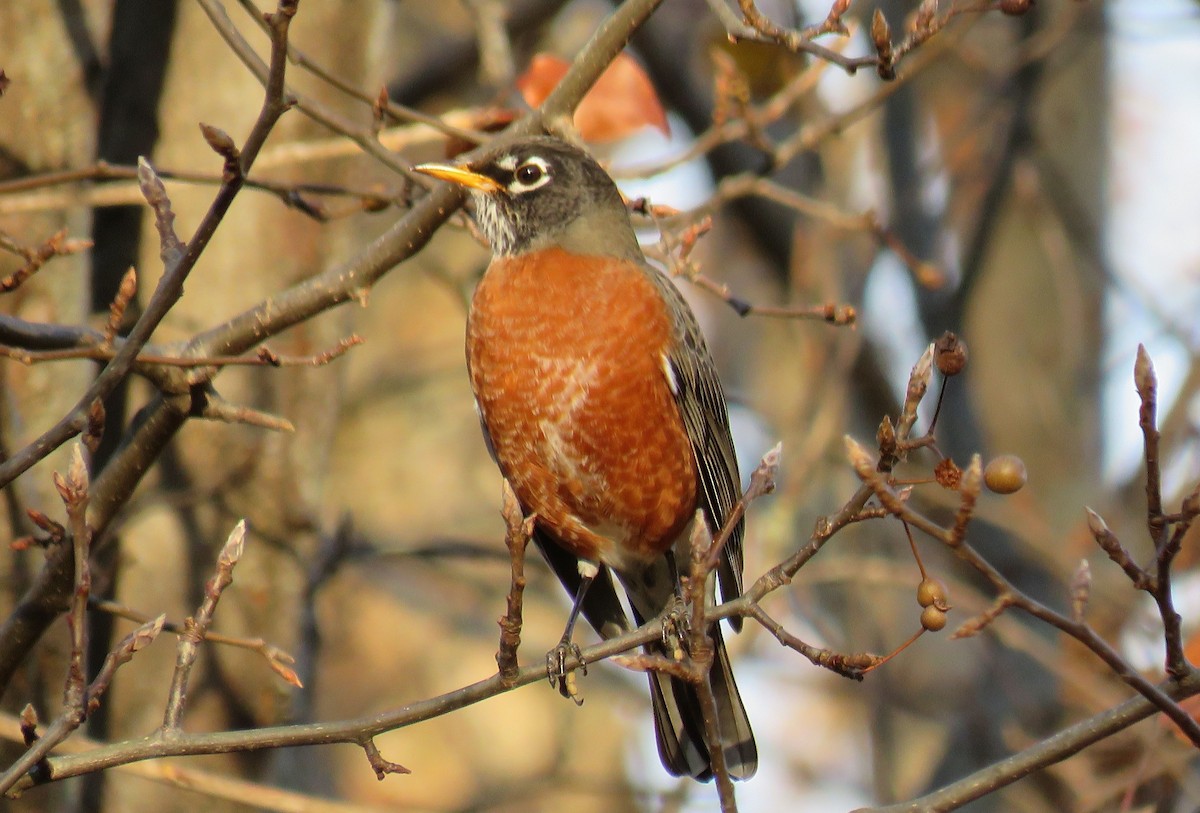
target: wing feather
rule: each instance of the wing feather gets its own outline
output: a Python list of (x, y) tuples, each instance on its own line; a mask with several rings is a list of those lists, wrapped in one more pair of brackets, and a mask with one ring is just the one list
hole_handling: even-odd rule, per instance
[[(678, 290), (664, 275), (647, 266), (647, 271), (672, 309), (679, 317), (674, 340), (666, 355), (670, 373), (668, 379), (691, 443), (700, 483), (700, 501), (711, 531), (715, 533), (721, 528), (740, 496), (740, 479), (724, 394), (715, 365), (695, 316)], [(718, 569), (722, 600), (731, 600), (742, 593), (744, 521), (740, 519), (725, 547), (722, 562)], [(729, 619), (735, 629), (740, 628), (740, 619)]]

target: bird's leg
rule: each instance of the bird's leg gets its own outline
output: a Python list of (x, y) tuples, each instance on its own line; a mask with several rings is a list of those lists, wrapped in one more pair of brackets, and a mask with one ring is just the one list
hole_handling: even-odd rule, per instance
[(579, 663), (579, 671), (586, 676), (587, 672), (579, 646), (572, 641), (573, 630), (581, 611), (587, 592), (599, 571), (599, 567), (596, 563), (581, 559), (578, 565), (580, 580), (562, 638), (556, 647), (547, 654), (547, 673), (551, 685), (557, 687), (562, 696), (573, 700), (578, 705), (583, 704), (572, 674), (567, 671), (566, 664), (568, 657), (573, 656)]
[(682, 584), (673, 550), (668, 550), (665, 554), (672, 583), (674, 587), (674, 599), (667, 608), (663, 616), (662, 639), (663, 646), (679, 661), (683, 656), (683, 644), (687, 639), (689, 621), (686, 602), (683, 595)]

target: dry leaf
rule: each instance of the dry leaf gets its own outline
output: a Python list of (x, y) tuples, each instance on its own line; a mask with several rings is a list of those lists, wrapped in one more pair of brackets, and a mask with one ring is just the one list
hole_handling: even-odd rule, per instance
[[(629, 135), (646, 126), (653, 126), (665, 134), (670, 134), (665, 111), (645, 70), (628, 53), (622, 53), (609, 66), (576, 109), (574, 124), (585, 141), (597, 143), (614, 141)], [(517, 88), (531, 108), (540, 105), (557, 85), (570, 67), (570, 62), (548, 54), (534, 55), (529, 67), (517, 80)]]

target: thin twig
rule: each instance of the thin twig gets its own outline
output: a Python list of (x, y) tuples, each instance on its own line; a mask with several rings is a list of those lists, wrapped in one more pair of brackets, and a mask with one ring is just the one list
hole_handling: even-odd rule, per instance
[(801, 654), (816, 666), (827, 669), (844, 677), (861, 681), (864, 671), (873, 667), (882, 659), (873, 653), (860, 653), (846, 654), (810, 645), (785, 629), (783, 625), (767, 613), (758, 602), (750, 603), (748, 615), (770, 632), (781, 644)]
[(718, 566), (723, 549), (744, 516), (749, 505), (760, 497), (774, 492), (782, 455), (782, 443), (778, 443), (763, 455), (751, 476), (749, 485), (731, 509), (716, 537), (712, 540), (703, 562), (705, 573), (711, 573)]
[[(54, 771), (47, 755), (79, 727), (83, 720), (68, 707), (46, 730), (40, 737), (35, 739), (25, 753), (8, 767), (0, 777), (0, 794), (8, 794), (19, 784), (23, 787), (51, 780)], [(131, 659), (135, 653), (153, 641), (161, 629), (162, 616), (136, 629), (123, 639), (106, 659), (93, 683), (81, 693), (88, 698), (88, 709), (94, 710), (117, 668)]]
[(737, 20), (723, 0), (709, 0), (710, 6), (725, 26), (729, 36), (735, 41), (742, 40), (779, 44), (797, 53), (807, 53), (843, 68), (851, 76), (861, 67), (876, 64), (876, 57), (847, 57), (839, 52), (813, 42), (813, 38), (823, 33), (846, 33), (835, 13), (838, 8), (849, 6), (847, 0), (836, 0), (827, 18), (821, 25), (802, 31), (786, 30), (777, 26), (760, 13), (751, 0), (738, 0), (738, 4), (743, 13), (743, 20)]
[(506, 613), (498, 622), (501, 630), (496, 660), (500, 675), (505, 679), (512, 679), (518, 672), (517, 650), (520, 644), (523, 612), (523, 595), (525, 586), (524, 563), (526, 549), (534, 529), (535, 515), (524, 516), (519, 501), (506, 478), (503, 487), (502, 513), (506, 526), (505, 542), (509, 552), (511, 567), (510, 589), (506, 601)]
[[(318, 797), (233, 777), (227, 770), (208, 771), (179, 764), (178, 760), (151, 760), (112, 767), (122, 775), (132, 776), (210, 799), (222, 800), (274, 813), (384, 813), (386, 808)], [(105, 745), (77, 733), (56, 748), (57, 754), (82, 754)], [(0, 713), (0, 737), (16, 742), (21, 742), (21, 721), (8, 714)]]
[(68, 530), (73, 543), (75, 584), (68, 621), (71, 634), (71, 648), (63, 705), (74, 726), (81, 724), (87, 717), (87, 603), (91, 585), (89, 559), (91, 535), (86, 516), (89, 494), (89, 478), (82, 445), (77, 442), (72, 448), (71, 462), (66, 477), (54, 472), (54, 483), (65, 505), (68, 519)]
[(1141, 590), (1152, 590), (1153, 581), (1150, 575), (1134, 562), (1131, 555), (1105, 521), (1098, 513), (1085, 506), (1089, 530), (1097, 544), (1113, 562), (1120, 566), (1135, 587)]
[(170, 687), (162, 728), (170, 736), (178, 731), (187, 699), (187, 691), (190, 675), (198, 653), (199, 645), (205, 638), (217, 604), (225, 588), (232, 582), (233, 570), (242, 555), (246, 531), (245, 521), (241, 520), (234, 527), (223, 546), (218, 558), (216, 573), (206, 584), (204, 598), (194, 616), (185, 620), (183, 632), (179, 636), (175, 667)]
[(36, 248), (24, 248), (0, 231), (0, 247), (23, 256), (26, 262), (23, 266), (0, 280), (0, 293), (8, 293), (17, 288), (30, 278), (52, 257), (74, 254), (89, 249), (93, 244), (91, 240), (67, 240), (67, 229), (62, 229)]
[(1191, 670), (1184, 652), (1182, 618), (1173, 605), (1171, 566), (1181, 546), (1186, 525), (1172, 534), (1168, 534), (1169, 522), (1163, 511), (1160, 463), (1160, 434), (1157, 423), (1157, 401), (1158, 383), (1152, 360), (1144, 346), (1139, 344), (1134, 371), (1134, 379), (1140, 402), (1139, 411), (1139, 426), (1143, 435), (1143, 453), (1145, 468), (1148, 533), (1155, 552), (1155, 565), (1150, 591), (1157, 605), (1164, 629), (1165, 653), (1165, 668), (1168, 675), (1179, 679)]
[(216, 393), (211, 387), (206, 387), (202, 394), (202, 403), (199, 410), (193, 410), (192, 415), (214, 421), (252, 426), (272, 431), (292, 433), (296, 430), (294, 424), (287, 419), (247, 406), (230, 403)]
[[(307, 95), (285, 86), (283, 68), (287, 61), (287, 37), (277, 41), (277, 23), (266, 26), (272, 37), (272, 55), (270, 65), (264, 63), (230, 18), (223, 4), (216, 0), (197, 0), (218, 33), (238, 58), (266, 86), (268, 96), (288, 100), (288, 106), (295, 106), (308, 117), (330, 129), (352, 139), (362, 151), (398, 174), (407, 175), (410, 167), (405, 161), (381, 146), (370, 128), (359, 126)], [(280, 2), (279, 10), (290, 9), (290, 14), (295, 14), (295, 2)], [(266, 17), (275, 20), (281, 15), (278, 11)]]
[(1157, 406), (1157, 379), (1153, 364), (1144, 346), (1139, 343), (1134, 372), (1134, 379), (1140, 402), (1139, 413), (1139, 426), (1143, 435), (1145, 470), (1145, 485), (1147, 504), (1147, 525), (1150, 537), (1156, 551), (1164, 544), (1165, 523), (1162, 506), (1161, 477), (1159, 462), (1159, 434), (1156, 422)]
[[(431, 115), (387, 99), (384, 111), (395, 120), (419, 123), (436, 132), (476, 144), (486, 142), (488, 134), (472, 127), (454, 123), (453, 117)], [(349, 84), (289, 43), (287, 52), (289, 61), (335, 88), (345, 95), (371, 105), (376, 104), (377, 98)], [(252, 0), (237, 0), (257, 24), (265, 28), (264, 20), (265, 16)]]
[[(164, 366), (188, 369), (206, 367), (251, 366), (285, 367), (296, 366), (324, 366), (365, 341), (355, 333), (342, 339), (332, 348), (312, 354), (280, 354), (264, 346), (258, 348), (253, 355), (216, 355), (212, 356), (172, 355), (152, 350), (138, 354), (134, 363), (140, 367)], [(121, 343), (115, 340), (111, 346), (92, 344), (93, 335), (81, 330), (77, 335), (84, 344), (76, 347), (37, 351), (26, 350), (6, 345), (0, 345), (0, 355), (27, 365), (54, 361), (84, 359), (107, 361), (115, 357)]]
[[(969, 802), (981, 798), (1039, 770), (1058, 763), (1089, 746), (1107, 739), (1156, 713), (1160, 709), (1143, 697), (1134, 697), (1117, 706), (1081, 721), (1005, 759), (998, 761), (926, 795), (901, 803), (874, 808), (862, 808), (857, 813), (946, 813), (960, 808)], [(1172, 699), (1182, 699), (1200, 694), (1200, 676), (1193, 674), (1181, 682), (1168, 681), (1162, 688)]]
[(688, 679), (695, 689), (700, 708), (705, 742), (722, 812), (729, 813), (736, 811), (736, 797), (722, 744), (715, 697), (712, 690), (710, 674), (714, 662), (715, 652), (706, 611), (709, 576), (717, 565), (721, 549), (740, 520), (746, 502), (744, 498), (737, 503), (742, 507), (740, 512), (735, 508), (725, 522), (718, 540), (712, 538), (702, 510), (697, 510), (693, 520), (689, 546), (690, 562), (688, 583), (684, 594), (691, 602), (687, 639), (687, 652), (690, 669)]
[[(137, 182), (138, 171), (136, 166), (112, 164), (101, 160), (84, 167), (36, 174), (0, 182), (0, 215), (59, 210), (88, 206), (96, 208), (137, 204), (145, 202)], [(392, 203), (393, 195), (378, 189), (319, 183), (289, 183), (260, 178), (246, 179), (245, 189), (271, 194), (287, 206), (321, 222), (350, 213), (381, 210)], [(305, 141), (281, 145), (262, 151), (259, 168), (326, 157), (330, 150), (328, 141)], [(220, 185), (224, 179), (217, 173), (158, 168), (158, 173), (164, 181), (202, 185)], [(312, 200), (308, 196), (357, 198), (353, 205), (342, 205), (343, 211), (333, 211), (323, 202)], [(359, 148), (346, 138), (336, 140), (344, 154), (358, 154)], [(387, 139), (396, 140), (400, 133), (390, 132)]]
[(375, 773), (378, 780), (383, 781), (388, 774), (410, 774), (411, 770), (398, 763), (392, 762), (382, 757), (372, 737), (368, 737), (361, 743), (368, 761)]
[[(246, 638), (228, 635), (209, 630), (204, 634), (204, 641), (244, 649), (257, 653), (265, 659), (272, 670), (288, 683), (298, 688), (304, 688), (292, 666), (297, 661), (293, 656), (283, 649), (260, 638)], [(146, 623), (154, 620), (148, 615), (118, 602), (93, 597), (88, 604), (92, 609), (140, 623)], [(186, 624), (168, 620), (164, 618), (161, 630), (178, 635), (186, 632)]]
[(756, 316), (785, 319), (814, 320), (840, 326), (847, 326), (855, 324), (857, 320), (857, 310), (853, 305), (829, 303), (809, 306), (773, 306), (750, 303), (733, 294), (727, 285), (714, 281), (700, 273), (688, 274), (689, 281), (701, 288), (714, 294), (726, 302), (741, 317)]

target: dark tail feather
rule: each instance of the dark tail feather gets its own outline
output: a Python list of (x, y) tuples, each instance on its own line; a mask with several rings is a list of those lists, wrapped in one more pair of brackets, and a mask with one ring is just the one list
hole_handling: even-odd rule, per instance
[[(692, 683), (652, 671), (649, 678), (657, 739), (661, 760), (668, 771), (677, 776), (687, 775), (706, 782), (712, 777), (711, 759), (704, 738), (703, 717), (698, 695)], [(722, 747), (730, 776), (739, 780), (749, 779), (757, 770), (757, 750), (750, 724), (736, 685), (719, 624), (713, 623), (708, 630), (714, 646), (714, 660), (710, 675), (710, 683), (716, 703)], [(609, 568), (602, 566), (586, 595), (582, 608), (583, 615), (602, 637), (612, 637), (630, 628), (624, 609), (617, 596)], [(661, 611), (674, 596), (673, 579), (665, 558), (646, 572), (632, 588), (626, 583), (635, 622), (640, 626), (645, 618)], [(573, 596), (579, 588), (578, 559), (563, 548), (550, 536), (537, 527), (533, 539), (552, 569)]]
[[(673, 775), (687, 775), (705, 782), (712, 777), (711, 759), (704, 738), (703, 716), (698, 694), (694, 686), (686, 681), (655, 672), (650, 674), (650, 685), (658, 746), (662, 763)], [(714, 623), (709, 631), (714, 647), (714, 660), (710, 675), (710, 683), (716, 704), (721, 745), (729, 773), (733, 779), (744, 780), (753, 776), (757, 768), (757, 750), (750, 724), (736, 685), (719, 625)]]

